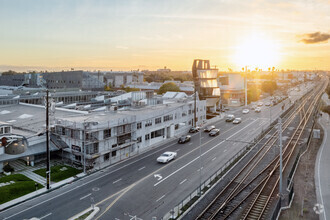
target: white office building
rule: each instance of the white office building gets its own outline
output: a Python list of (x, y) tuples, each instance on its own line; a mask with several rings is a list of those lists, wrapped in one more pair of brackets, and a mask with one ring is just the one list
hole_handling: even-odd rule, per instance
[[(125, 159), (149, 149), (171, 138), (187, 132), (193, 124), (194, 108), (194, 102), (192, 97), (183, 98), (179, 95), (175, 95), (181, 98), (168, 99), (164, 99), (163, 104), (148, 106), (137, 106), (124, 110), (118, 110), (114, 109), (100, 112), (94, 112), (84, 115), (79, 115), (57, 119), (55, 125), (55, 132), (58, 139), (67, 145), (63, 150), (63, 156), (67, 159), (78, 165), (83, 165), (85, 160), (87, 168), (97, 168), (109, 165)], [(197, 109), (198, 125), (206, 121), (206, 100), (201, 101), (197, 101)]]

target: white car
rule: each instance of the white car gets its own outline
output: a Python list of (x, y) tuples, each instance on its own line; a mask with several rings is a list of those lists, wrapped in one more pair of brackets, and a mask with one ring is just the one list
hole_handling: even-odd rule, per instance
[(162, 155), (157, 158), (157, 162), (162, 163), (167, 163), (175, 158), (176, 158), (177, 154), (176, 152), (171, 152), (167, 151), (169, 152), (164, 152)]
[(255, 112), (260, 113), (261, 112), (261, 108), (259, 107), (258, 106), (255, 110)]
[(263, 106), (263, 102), (260, 102), (256, 105), (259, 106)]
[(249, 109), (243, 109), (242, 112), (244, 114), (248, 114), (249, 113)]
[(241, 121), (241, 118), (235, 118), (233, 122), (233, 124), (237, 124), (241, 123), (242, 119)]

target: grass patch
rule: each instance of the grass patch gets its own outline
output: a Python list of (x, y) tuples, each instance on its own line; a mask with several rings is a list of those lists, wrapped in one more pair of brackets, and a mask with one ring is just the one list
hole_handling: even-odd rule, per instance
[(83, 215), (75, 219), (76, 220), (83, 220), (87, 218), (94, 210), (93, 209)]
[[(0, 178), (0, 183), (14, 181), (15, 183), (5, 186), (0, 187), (0, 204), (2, 204), (22, 196), (32, 192), (36, 190), (35, 184), (36, 182), (21, 174), (15, 174), (11, 175)], [(38, 189), (43, 188), (43, 186), (42, 185), (38, 183)]]
[[(55, 182), (59, 182), (60, 181), (76, 175), (82, 172), (79, 170), (68, 166), (62, 165), (57, 165), (52, 167), (51, 168), (51, 181)], [(34, 171), (33, 172), (43, 177), (46, 177), (46, 168), (42, 168)], [(65, 170), (62, 169), (64, 168)]]

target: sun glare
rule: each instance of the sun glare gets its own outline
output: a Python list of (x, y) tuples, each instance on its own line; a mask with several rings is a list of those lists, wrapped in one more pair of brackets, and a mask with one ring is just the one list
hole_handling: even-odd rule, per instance
[(255, 35), (245, 40), (242, 44), (237, 47), (236, 55), (234, 59), (236, 65), (242, 67), (247, 66), (250, 68), (268, 69), (269, 67), (276, 66), (279, 58), (278, 50), (278, 46), (273, 42), (269, 40), (262, 36)]

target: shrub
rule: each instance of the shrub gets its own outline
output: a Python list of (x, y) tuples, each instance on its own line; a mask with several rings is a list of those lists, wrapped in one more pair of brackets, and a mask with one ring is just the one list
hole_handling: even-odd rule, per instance
[(14, 168), (12, 167), (8, 164), (6, 164), (3, 168), (4, 171), (7, 172), (14, 172)]

